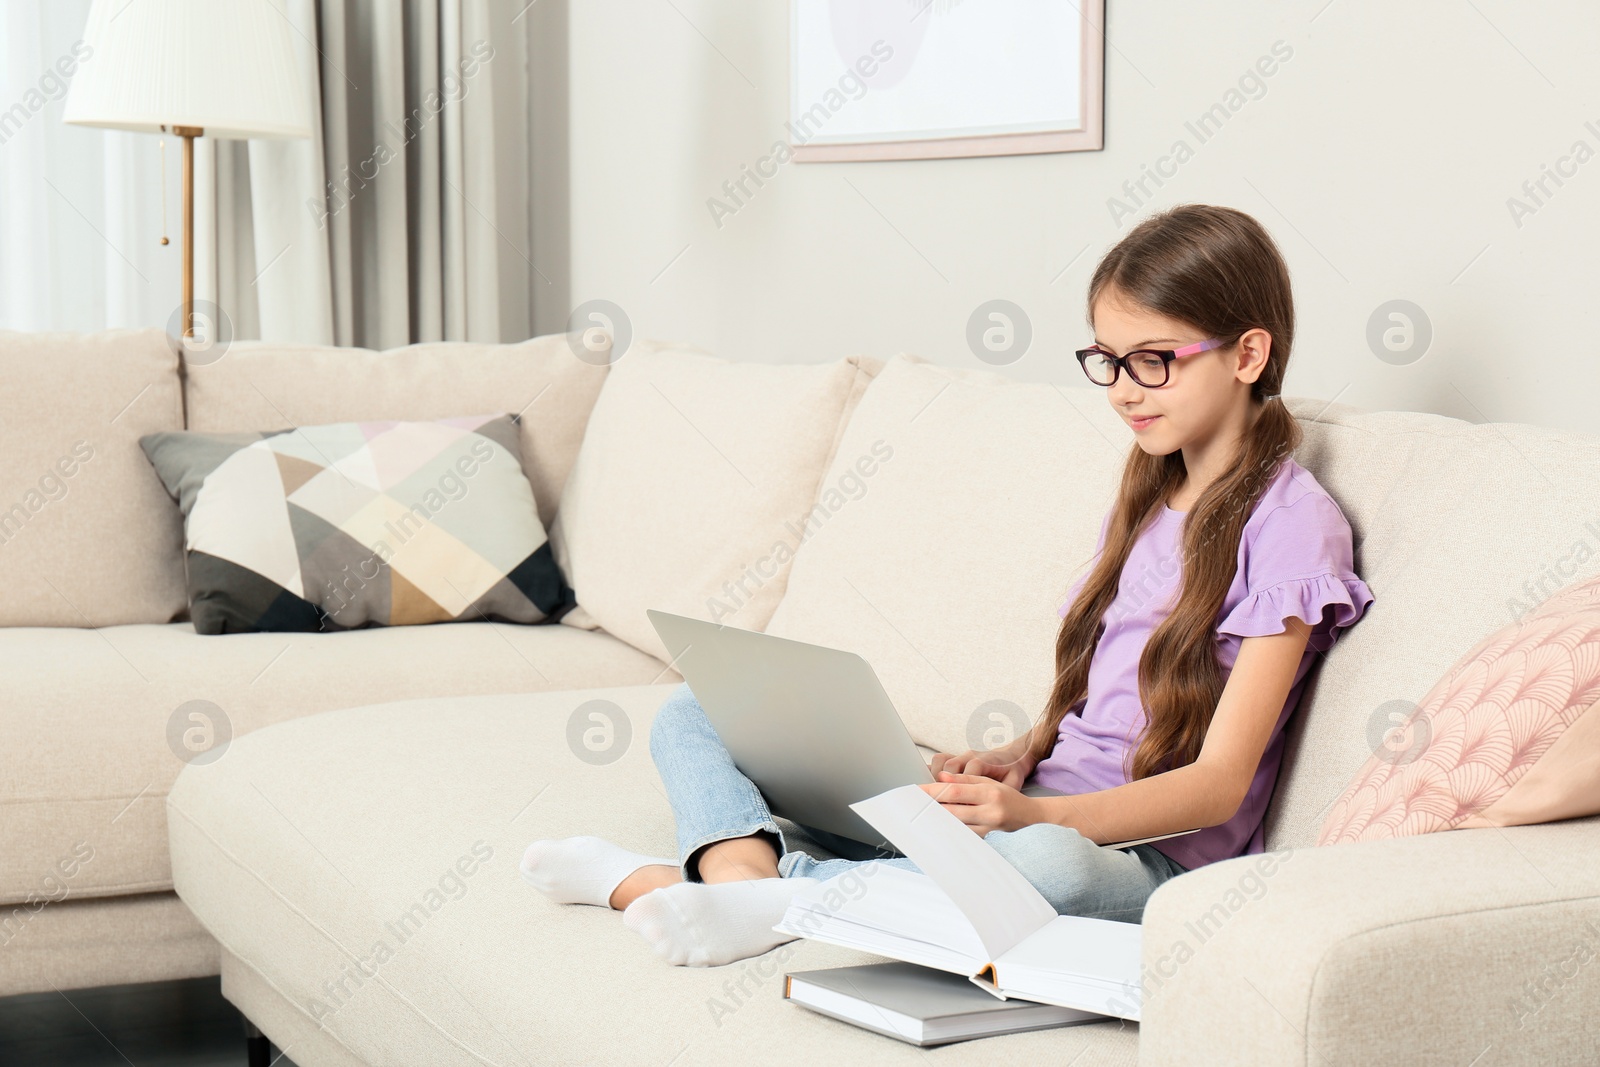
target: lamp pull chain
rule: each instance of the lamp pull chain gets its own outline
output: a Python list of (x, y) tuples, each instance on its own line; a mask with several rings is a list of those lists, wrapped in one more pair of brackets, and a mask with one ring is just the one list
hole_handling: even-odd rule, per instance
[(167, 225), (166, 210), (166, 173), (165, 140), (163, 136), (158, 141), (158, 148), (160, 153), (161, 191), (161, 199), (162, 234), (159, 243), (163, 246), (170, 244), (166, 232)]

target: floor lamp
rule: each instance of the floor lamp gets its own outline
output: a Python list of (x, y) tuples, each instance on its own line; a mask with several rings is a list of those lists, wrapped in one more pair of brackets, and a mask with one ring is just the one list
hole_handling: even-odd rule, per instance
[(311, 137), (312, 128), (293, 41), (294, 30), (279, 0), (93, 0), (83, 38), (91, 51), (74, 78), (64, 108), (66, 123), (140, 132), (169, 133), (182, 139), (182, 343), (192, 336), (194, 233), (193, 174), (194, 138), (263, 139)]

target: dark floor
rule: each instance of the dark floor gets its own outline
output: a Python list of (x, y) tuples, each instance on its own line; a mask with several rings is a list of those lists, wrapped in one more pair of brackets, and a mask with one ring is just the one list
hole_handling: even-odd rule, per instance
[[(116, 986), (0, 998), (0, 1064), (11, 1067), (246, 1067), (244, 1028), (238, 1011), (221, 996), (219, 978), (212, 977), (142, 985)], [(275, 1049), (271, 1052), (272, 1067), (295, 1067)]]

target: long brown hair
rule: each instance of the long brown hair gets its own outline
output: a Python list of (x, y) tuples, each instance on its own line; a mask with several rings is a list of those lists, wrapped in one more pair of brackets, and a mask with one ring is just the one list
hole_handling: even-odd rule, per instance
[[(1100, 260), (1087, 292), (1090, 324), (1098, 297), (1115, 289), (1118, 299), (1183, 322), (1232, 344), (1249, 329), (1265, 329), (1272, 337), (1267, 365), (1251, 389), (1251, 403), (1257, 410), (1230, 471), (1207, 487), (1185, 517), (1182, 539), (1181, 593), (1169, 616), (1150, 634), (1140, 658), (1137, 681), (1148, 724), (1126, 772), (1129, 782), (1191, 763), (1198, 755), (1224, 686), (1214, 632), (1223, 603), (1236, 574), (1239, 543), (1246, 520), (1279, 467), (1301, 442), (1301, 428), (1279, 398), (1294, 336), (1294, 314), (1288, 269), (1273, 239), (1253, 217), (1228, 207), (1183, 204), (1143, 220)], [(1186, 478), (1182, 451), (1155, 457), (1134, 444), (1128, 455), (1099, 560), (1063, 619), (1056, 644), (1056, 677), (1046, 708), (1030, 734), (1029, 754), (1042, 761), (1054, 747), (1065, 714), (1083, 714), (1091, 659), (1103, 629), (1101, 622), (1116, 597), (1121, 573), (1136, 538)]]

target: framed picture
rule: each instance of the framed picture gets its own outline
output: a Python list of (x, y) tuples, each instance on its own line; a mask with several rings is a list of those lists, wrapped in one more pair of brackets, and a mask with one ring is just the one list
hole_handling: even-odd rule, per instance
[(1104, 0), (791, 0), (789, 143), (796, 161), (892, 160), (1099, 150), (1103, 147), (1104, 47)]

